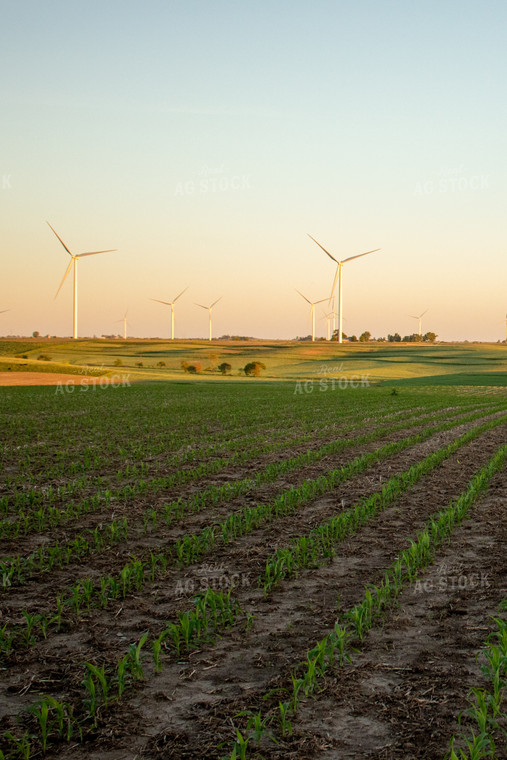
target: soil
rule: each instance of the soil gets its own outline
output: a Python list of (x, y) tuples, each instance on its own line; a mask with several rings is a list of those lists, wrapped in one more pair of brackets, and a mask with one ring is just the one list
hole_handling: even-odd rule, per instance
[(63, 384), (63, 385), (70, 384), (76, 386), (87, 384), (97, 384), (101, 385), (111, 383), (114, 378), (100, 377), (95, 377), (76, 374), (68, 374), (36, 372), (0, 372), (0, 387), (13, 386), (49, 386)]

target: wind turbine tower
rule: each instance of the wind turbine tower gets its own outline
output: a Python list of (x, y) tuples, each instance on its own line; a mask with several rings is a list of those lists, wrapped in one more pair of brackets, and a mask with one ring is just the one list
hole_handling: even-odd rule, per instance
[(370, 251), (352, 256), (342, 260), (338, 260), (317, 241), (309, 234), (307, 235), (337, 264), (337, 268), (329, 300), (331, 302), (337, 283), (339, 280), (338, 299), (338, 328), (339, 332), (338, 337), (338, 342), (342, 344), (342, 306), (343, 302), (342, 291), (342, 268), (345, 263), (352, 260), (380, 250), (381, 249), (374, 249)]
[(77, 268), (78, 260), (83, 257), (102, 253), (115, 251), (117, 249), (110, 249), (92, 252), (87, 252), (73, 255), (70, 250), (49, 223), (47, 222), (48, 225), (68, 253), (72, 257), (59, 287), (55, 296), (55, 300), (60, 291), (72, 267), (74, 268), (74, 292), (73, 315), (73, 338), (78, 339), (78, 285)]
[(119, 322), (123, 322), (123, 337), (125, 341), (127, 338), (127, 315), (128, 311), (127, 309), (123, 318), (119, 320), (116, 321)]
[(309, 304), (311, 308), (310, 312), (311, 314), (312, 328), (312, 341), (316, 340), (315, 339), (315, 305), (323, 302), (328, 299), (322, 299), (315, 302), (312, 302), (304, 296), (301, 292), (296, 289), (296, 292)]
[(208, 307), (200, 304), (194, 304), (206, 310), (208, 310), (209, 316), (209, 340), (211, 343), (212, 339), (212, 310), (215, 305), (220, 301), (222, 297), (220, 297)]
[(428, 309), (427, 309), (420, 315), (419, 316), (409, 315), (410, 317), (418, 320), (418, 335), (422, 337), (422, 317), (427, 313)]
[(165, 305), (171, 306), (171, 340), (174, 340), (174, 305), (179, 298), (185, 293), (189, 286), (187, 286), (172, 302), (168, 302), (162, 301), (158, 299), (150, 299), (152, 300), (161, 303)]

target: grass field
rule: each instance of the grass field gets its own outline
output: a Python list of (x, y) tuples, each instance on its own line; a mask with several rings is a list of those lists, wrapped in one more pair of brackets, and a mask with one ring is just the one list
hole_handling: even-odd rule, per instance
[[(488, 389), (332, 385), (330, 373), (298, 390), (296, 371), (291, 381), (137, 383), (61, 393), (50, 387), (1, 389), (0, 586), (0, 759), (47, 758), (62, 760), (187, 760), (375, 758), (385, 760), (444, 758), (452, 743), (458, 758), (506, 757), (507, 575), (505, 563), (506, 529), (507, 398)], [(323, 359), (298, 345), (304, 368)], [(491, 347), (477, 363), (483, 376)], [(367, 349), (356, 353), (358, 363), (370, 361)], [(415, 347), (421, 362), (430, 355)]]
[[(267, 367), (260, 375), (265, 381), (280, 380), (317, 379), (323, 377), (345, 377), (368, 375), (370, 382), (410, 385), (483, 385), (504, 387), (507, 383), (507, 346), (503, 344), (457, 344), (453, 345), (391, 344), (351, 344), (294, 342), (240, 341), (215, 342), (211, 345), (206, 341), (69, 340), (64, 342), (55, 339), (44, 342), (38, 340), (0, 341), (0, 372), (11, 371), (77, 372), (91, 374), (110, 374), (128, 372), (132, 381), (190, 379), (197, 381), (204, 379), (223, 379), (215, 367), (226, 361), (233, 367), (227, 381), (252, 382), (240, 371), (250, 361), (262, 361)], [(201, 363), (203, 372), (190, 378), (181, 367), (181, 361)], [(50, 357), (51, 361), (37, 361), (41, 355)]]

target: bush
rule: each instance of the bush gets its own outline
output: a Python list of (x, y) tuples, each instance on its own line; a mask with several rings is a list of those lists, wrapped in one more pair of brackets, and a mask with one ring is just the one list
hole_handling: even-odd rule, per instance
[(202, 372), (202, 364), (199, 362), (195, 362), (193, 365), (186, 361), (182, 361), (181, 366), (186, 373), (195, 374)]
[(224, 375), (225, 375), (231, 372), (232, 368), (232, 367), (229, 363), (225, 362), (223, 362), (216, 368)]
[(166, 363), (163, 361), (159, 361), (156, 366), (159, 367), (166, 367)]
[(143, 362), (139, 361), (135, 363), (135, 366), (141, 368), (143, 367)]
[(246, 376), (259, 376), (262, 369), (266, 369), (265, 365), (261, 362), (255, 361), (257, 362), (251, 362), (244, 366), (244, 372)]
[(44, 354), (41, 354), (36, 358), (40, 361), (51, 361), (52, 359), (52, 357), (48, 355)]
[(122, 360), (118, 358), (114, 360), (114, 366), (118, 366), (116, 367), (122, 366)]

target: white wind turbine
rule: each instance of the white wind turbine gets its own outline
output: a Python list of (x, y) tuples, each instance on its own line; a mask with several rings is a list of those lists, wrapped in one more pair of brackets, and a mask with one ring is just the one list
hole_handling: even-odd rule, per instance
[(327, 340), (330, 341), (331, 339), (331, 321), (335, 322), (334, 321), (335, 316), (335, 312), (333, 311), (327, 314), (323, 314), (323, 319), (326, 319), (327, 323)]
[(99, 251), (82, 253), (74, 255), (65, 244), (49, 223), (47, 222), (48, 225), (54, 233), (71, 257), (69, 264), (59, 287), (55, 296), (55, 300), (60, 291), (69, 273), (72, 266), (74, 267), (74, 294), (73, 317), (73, 338), (77, 340), (78, 334), (78, 296), (77, 273), (77, 268), (78, 260), (83, 257), (96, 254), (115, 251), (117, 249), (110, 249)]
[(298, 293), (311, 307), (310, 311), (312, 323), (312, 341), (316, 340), (315, 339), (315, 305), (323, 302), (328, 299), (321, 299), (315, 302), (312, 302), (308, 299), (299, 291), (295, 289)]
[(220, 301), (222, 297), (218, 299), (209, 306), (204, 306), (200, 304), (194, 304), (206, 310), (208, 310), (209, 316), (209, 341), (212, 341), (212, 310), (215, 305)]
[(342, 293), (342, 268), (345, 263), (352, 260), (380, 250), (381, 249), (376, 249), (349, 257), (340, 261), (337, 259), (310, 235), (307, 233), (310, 238), (337, 264), (337, 268), (329, 300), (331, 302), (336, 286), (338, 279), (339, 281), (338, 314), (338, 328), (339, 332), (338, 337), (338, 342), (342, 344), (342, 306), (343, 302)]
[(157, 299), (149, 299), (156, 302), (161, 303), (165, 305), (171, 306), (171, 340), (174, 340), (174, 305), (177, 300), (185, 293), (189, 286), (188, 286), (171, 302), (167, 302)]
[(125, 341), (127, 338), (127, 318), (128, 308), (123, 318), (119, 320), (116, 320), (117, 324), (119, 322), (123, 322), (123, 337)]
[(428, 309), (426, 309), (420, 316), (409, 315), (410, 317), (418, 320), (418, 335), (422, 337), (422, 317), (427, 313)]

